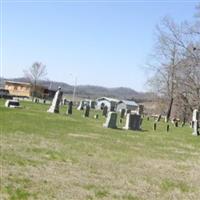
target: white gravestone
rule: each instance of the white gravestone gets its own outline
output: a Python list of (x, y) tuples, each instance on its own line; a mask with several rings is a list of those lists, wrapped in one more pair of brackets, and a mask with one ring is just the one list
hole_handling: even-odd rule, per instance
[(107, 117), (106, 120), (106, 121), (103, 125), (103, 127), (108, 128), (117, 128), (117, 124), (116, 126), (117, 120), (117, 113), (115, 112), (109, 112)]
[(19, 101), (17, 100), (7, 100), (5, 104), (5, 107), (16, 108), (17, 108), (21, 107)]
[(125, 127), (123, 127), (123, 129), (130, 130), (141, 130), (140, 126), (141, 126), (142, 121), (141, 120), (141, 116), (137, 114), (133, 114), (129, 113), (130, 114), (127, 114)]
[(199, 113), (197, 109), (196, 108), (193, 112), (192, 122), (193, 126), (193, 131), (192, 135), (197, 136), (199, 135), (199, 130), (198, 132), (199, 125), (199, 121), (198, 123), (199, 117)]
[(58, 87), (58, 88), (57, 92), (56, 92), (52, 102), (52, 104), (47, 112), (54, 113), (59, 113), (59, 107), (61, 100), (62, 96), (61, 87)]
[(84, 110), (84, 101), (80, 101), (80, 103), (77, 109), (78, 110)]

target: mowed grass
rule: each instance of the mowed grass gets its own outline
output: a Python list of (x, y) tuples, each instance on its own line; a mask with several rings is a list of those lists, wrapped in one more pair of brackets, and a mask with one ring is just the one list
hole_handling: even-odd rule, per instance
[(91, 111), (90, 118), (83, 118), (81, 112), (74, 109), (72, 116), (65, 116), (66, 107), (62, 107), (60, 114), (53, 114), (45, 112), (50, 105), (36, 104), (29, 102), (21, 102), (23, 108), (19, 109), (10, 109), (4, 107), (4, 101), (0, 100), (1, 160), (1, 168), (0, 199), (22, 200), (25, 199), (56, 199), (60, 200), (70, 199), (74, 200), (113, 199), (126, 200), (159, 199), (200, 199), (200, 137), (196, 137), (192, 136), (192, 130), (187, 126), (183, 128), (176, 128), (170, 125), (170, 132), (166, 133), (166, 124), (160, 121), (156, 132), (152, 131), (153, 119), (149, 121), (144, 119), (142, 127), (143, 131), (128, 131), (122, 130), (123, 124), (118, 124), (119, 129), (108, 129), (101, 127), (105, 120), (99, 113), (99, 120), (93, 118), (95, 111)]

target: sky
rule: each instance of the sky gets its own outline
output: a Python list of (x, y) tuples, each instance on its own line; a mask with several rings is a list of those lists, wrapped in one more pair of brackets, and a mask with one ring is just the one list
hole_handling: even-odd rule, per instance
[(145, 67), (151, 53), (152, 53), (155, 40), (155, 27), (161, 20), (164, 16), (171, 16), (177, 23), (186, 20), (190, 21), (194, 19), (195, 7), (199, 1), (104, 1), (75, 1), (37, 0), (33, 1), (23, 0), (1, 0), (1, 76), (8, 78), (20, 77), (24, 76), (23, 71), (27, 69), (36, 61), (41, 62), (45, 65), (48, 73), (46, 79), (74, 84), (76, 78), (79, 85), (96, 85), (110, 87), (129, 87), (138, 91), (147, 91), (146, 81), (150, 77)]

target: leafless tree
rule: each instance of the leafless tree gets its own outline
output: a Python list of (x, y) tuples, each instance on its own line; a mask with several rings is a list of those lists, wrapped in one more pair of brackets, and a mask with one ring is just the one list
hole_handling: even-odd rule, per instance
[(179, 113), (182, 112), (183, 117), (185, 121), (188, 107), (190, 112), (195, 108), (200, 106), (200, 39), (200, 26), (197, 25), (199, 21), (198, 20), (193, 23), (193, 25), (189, 25), (185, 22), (178, 25), (172, 20), (168, 17), (165, 17), (162, 22), (157, 28), (157, 42), (155, 46), (154, 62), (149, 65), (156, 71), (153, 77), (151, 82), (154, 88), (155, 87), (157, 92), (167, 100), (168, 98), (167, 121), (169, 118), (171, 113), (171, 109), (173, 105), (175, 99), (175, 104), (182, 107), (182, 109), (179, 109)]
[(167, 101), (169, 105), (167, 111), (167, 121), (169, 118), (171, 113), (171, 109), (173, 104), (176, 93), (177, 87), (177, 72), (181, 58), (182, 57), (180, 53), (179, 47), (176, 42), (172, 41), (172, 36), (169, 29), (169, 25), (176, 27), (173, 21), (169, 18), (164, 18), (161, 24), (157, 26), (156, 30), (157, 42), (156, 40), (155, 50), (153, 62), (149, 64), (151, 68), (155, 71), (155, 73), (151, 80), (151, 83), (153, 83), (153, 86), (161, 96), (165, 96)]
[(24, 75), (27, 80), (32, 84), (33, 88), (32, 97), (34, 98), (36, 95), (36, 89), (38, 82), (39, 81), (47, 75), (46, 66), (39, 62), (34, 62), (32, 66), (27, 70), (24, 70)]

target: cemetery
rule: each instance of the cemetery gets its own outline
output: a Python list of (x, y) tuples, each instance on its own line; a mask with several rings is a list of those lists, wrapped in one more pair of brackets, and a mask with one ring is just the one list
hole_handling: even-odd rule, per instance
[(0, 200), (200, 200), (200, 4), (196, 1), (181, 2), (165, 1), (142, 1), (130, 0), (126, 1), (110, 0), (71, 1), (67, 0), (1, 0), (0, 7), (0, 110)]
[[(5, 106), (5, 100), (0, 100), (1, 155), (3, 172), (2, 177), (2, 197), (6, 199), (42, 199), (45, 197), (52, 199), (162, 199), (164, 194), (165, 199), (170, 199), (172, 193), (175, 194), (177, 199), (198, 199), (199, 195), (200, 165), (200, 137), (197, 137), (199, 133), (199, 111), (194, 110), (191, 126), (187, 125), (183, 127), (176, 127), (171, 123), (165, 123), (163, 118), (159, 118), (141, 115), (141, 108), (136, 111), (125, 112), (124, 108), (120, 112), (100, 110), (92, 108), (87, 103), (81, 110), (74, 106), (72, 101), (65, 105), (61, 104), (62, 91), (59, 87), (51, 104), (37, 103), (24, 101), (20, 101), (21, 109), (10, 109)], [(151, 186), (151, 191), (143, 193), (148, 191)]]

